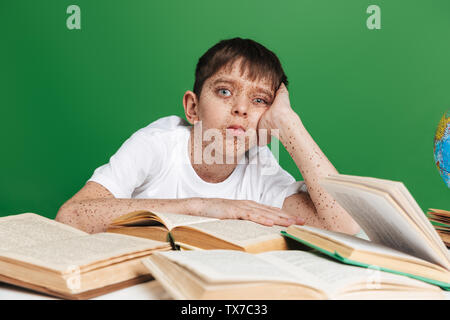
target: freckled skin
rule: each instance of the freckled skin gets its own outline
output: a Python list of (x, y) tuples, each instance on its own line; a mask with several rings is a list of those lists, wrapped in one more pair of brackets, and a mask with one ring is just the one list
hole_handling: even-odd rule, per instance
[(287, 198), (284, 203), (283, 208), (286, 212), (294, 213), (304, 218), (305, 224), (331, 230), (354, 234), (359, 231), (359, 227), (347, 212), (320, 186), (319, 181), (320, 177), (325, 177), (329, 175), (338, 173), (334, 167), (311, 137), (296, 113), (292, 112), (289, 116), (285, 116), (273, 122), (275, 126), (280, 129), (279, 137), (280, 141), (289, 153), (299, 169), (308, 188), (308, 194), (295, 194)]
[[(269, 107), (274, 94), (271, 83), (268, 79), (250, 80), (247, 72), (241, 73), (241, 61), (237, 60), (233, 65), (220, 70), (205, 81), (199, 98), (189, 91), (185, 94), (184, 103), (186, 118), (192, 125), (201, 120), (203, 133), (209, 129), (219, 129), (223, 138), (223, 152), (219, 155), (222, 164), (197, 164), (193, 162), (194, 146), (194, 139), (193, 130), (191, 130), (190, 145), (191, 164), (199, 177), (206, 181), (215, 183), (224, 181), (234, 170), (238, 162), (250, 148), (256, 144), (256, 133), (258, 122), (262, 115)], [(244, 142), (237, 138), (226, 139), (226, 128), (232, 124), (242, 125), (247, 131), (248, 135)], [(228, 154), (227, 150), (233, 151), (235, 156), (230, 165), (226, 160)], [(202, 145), (202, 153), (210, 142), (205, 140), (195, 144), (198, 146)], [(226, 80), (222, 82), (216, 82), (220, 79)]]
[[(273, 83), (265, 79), (249, 79), (246, 72), (241, 72), (240, 63), (238, 59), (235, 64), (218, 72), (206, 80), (202, 89), (200, 99), (191, 91), (187, 91), (183, 97), (183, 102), (187, 120), (193, 124), (198, 121), (202, 122), (203, 131), (212, 128), (220, 131), (223, 144), (223, 151), (215, 150), (211, 155), (231, 161), (223, 161), (219, 164), (194, 163), (195, 146), (204, 150), (207, 144), (202, 141), (198, 144), (194, 144), (194, 138), (191, 132), (189, 148), (186, 152), (190, 155), (191, 163), (200, 178), (211, 183), (216, 183), (224, 180), (232, 173), (241, 157), (256, 143), (256, 131), (259, 120), (273, 98), (274, 90)], [(114, 218), (132, 211), (143, 210), (177, 213), (211, 217), (221, 219), (245, 219), (269, 226), (275, 224), (286, 226), (295, 223), (300, 224), (304, 221), (277, 208), (260, 204), (254, 201), (213, 198), (161, 199), (117, 199), (103, 186), (94, 182), (89, 182), (60, 208), (55, 219), (91, 233), (105, 231), (107, 227)], [(242, 125), (247, 131), (245, 137), (242, 141), (232, 137), (226, 137), (226, 128), (234, 124)], [(234, 150), (234, 158), (227, 154), (227, 150)], [(216, 82), (220, 78), (227, 81)], [(227, 90), (218, 90), (223, 88)]]
[[(303, 126), (297, 114), (291, 113), (274, 120), (272, 129), (279, 129), (279, 139), (297, 165), (310, 192), (294, 194), (286, 199), (282, 209), (262, 205), (253, 201), (212, 198), (168, 199), (117, 199), (105, 188), (96, 182), (89, 182), (59, 209), (56, 220), (73, 226), (91, 233), (104, 231), (114, 218), (132, 211), (143, 210), (178, 213), (212, 217), (222, 219), (245, 219), (266, 225), (277, 224), (287, 226), (293, 223), (304, 223), (322, 228), (350, 233), (356, 230), (353, 219), (318, 185), (318, 178), (337, 172)], [(216, 149), (213, 155), (226, 159), (228, 150), (234, 150), (235, 155), (231, 164), (218, 164), (194, 163), (193, 156), (197, 148), (205, 149), (209, 143), (203, 142), (195, 145), (192, 131), (188, 150), (193, 168), (202, 179), (208, 182), (215, 183), (225, 180), (234, 170), (239, 159), (255, 144), (256, 132), (275, 97), (271, 82), (265, 79), (256, 81), (246, 78), (245, 74), (241, 74), (237, 64), (228, 69), (222, 70), (205, 81), (199, 100), (193, 92), (187, 91), (182, 99), (187, 120), (193, 124), (202, 120), (203, 131), (213, 128), (221, 131), (223, 139), (223, 153)], [(232, 124), (238, 124), (249, 130), (250, 133), (243, 142), (235, 138), (226, 139), (226, 128)], [(220, 78), (226, 78), (233, 83), (213, 83)], [(292, 216), (303, 218), (295, 220)]]

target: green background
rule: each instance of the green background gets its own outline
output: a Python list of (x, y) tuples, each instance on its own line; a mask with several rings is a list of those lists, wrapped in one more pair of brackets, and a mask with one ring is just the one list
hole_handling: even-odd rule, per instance
[[(450, 1), (317, 1), (111, 1), (57, 0), (47, 1), (17, 0), (0, 2), (0, 90), (2, 153), (0, 160), (0, 215), (33, 212), (53, 218), (61, 204), (81, 188), (97, 167), (107, 162), (109, 158), (132, 133), (161, 117), (174, 114), (184, 117), (181, 98), (186, 90), (192, 90), (197, 59), (210, 47), (220, 40), (237, 36), (257, 40), (278, 55), (289, 78), (291, 103), (312, 136), (340, 173), (378, 177), (404, 182), (423, 210), (432, 207), (450, 210), (450, 192), (439, 175), (433, 159), (433, 140), (438, 122), (450, 105)], [(372, 3), (381, 7), (381, 30), (368, 30), (366, 9)], [(67, 30), (67, 6), (77, 4), (81, 9), (81, 30)], [(282, 166), (298, 180), (302, 176), (283, 148), (280, 160)]]

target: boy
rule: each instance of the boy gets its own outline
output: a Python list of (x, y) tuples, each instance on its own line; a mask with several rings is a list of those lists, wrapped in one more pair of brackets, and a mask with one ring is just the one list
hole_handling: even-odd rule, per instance
[[(247, 39), (236, 38), (221, 41), (211, 48), (199, 59), (196, 69), (196, 77), (193, 91), (186, 91), (183, 97), (183, 105), (187, 122), (176, 116), (169, 116), (158, 120), (134, 133), (111, 158), (109, 163), (97, 168), (84, 187), (60, 208), (56, 220), (66, 223), (91, 233), (104, 231), (113, 219), (123, 214), (137, 210), (145, 210), (196, 215), (225, 219), (246, 219), (265, 225), (305, 224), (351, 234), (359, 233), (359, 226), (318, 184), (319, 178), (337, 172), (303, 126), (299, 116), (291, 109), (287, 88), (287, 78), (276, 55), (257, 42)], [(306, 181), (296, 182), (292, 176), (281, 168), (266, 145), (272, 135), (277, 137), (292, 157)]]

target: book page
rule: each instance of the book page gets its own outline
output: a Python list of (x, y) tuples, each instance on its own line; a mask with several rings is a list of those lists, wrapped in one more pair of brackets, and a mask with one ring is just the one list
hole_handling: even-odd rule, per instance
[(44, 246), (42, 243), (29, 246), (24, 246), (16, 247), (10, 250), (0, 250), (0, 257), (5, 257), (27, 262), (42, 267), (63, 272), (71, 268), (84, 266), (101, 261), (124, 255), (146, 250), (167, 247), (167, 243), (140, 238), (111, 233), (97, 233), (99, 234), (84, 235), (48, 242)]
[[(294, 283), (314, 288), (324, 292), (331, 296), (353, 284), (372, 284), (374, 270), (346, 265), (330, 259), (328, 257), (311, 252), (294, 250), (272, 251), (259, 254), (252, 254), (231, 250), (207, 250), (201, 251), (165, 252), (154, 254), (163, 256), (171, 261), (185, 268), (211, 284), (228, 284), (242, 282), (275, 282)], [(428, 288), (433, 286), (416, 280), (379, 271), (377, 278), (381, 283), (397, 283)]]
[(373, 242), (353, 236), (342, 233), (325, 230), (309, 226), (293, 226), (289, 228), (303, 229), (318, 235), (323, 238), (330, 239), (334, 242), (345, 244), (345, 245), (358, 251), (370, 252), (377, 254), (384, 255), (400, 259), (412, 261), (422, 265), (426, 262), (413, 256)]
[[(397, 275), (381, 271), (343, 264), (336, 261), (326, 256), (314, 252), (292, 250), (288, 251), (274, 251), (262, 253), (256, 256), (267, 261), (272, 264), (276, 265), (278, 268), (297, 275), (306, 274), (313, 280), (317, 287), (331, 295), (335, 295), (340, 291), (344, 291), (346, 287), (359, 284), (366, 284), (366, 289), (374, 288), (375, 284), (381, 290), (383, 284), (402, 284), (425, 288), (431, 288), (432, 286), (420, 281)], [(376, 279), (374, 274), (376, 271)]]
[(360, 186), (349, 185), (345, 183), (337, 183), (329, 181), (322, 181), (321, 184), (336, 200), (356, 221), (366, 233), (371, 241), (406, 253), (440, 265), (445, 266), (445, 262), (430, 247), (425, 236), (418, 230), (416, 225), (407, 220), (405, 216), (399, 213), (400, 209), (387, 194), (379, 191), (373, 190)]
[(251, 221), (245, 220), (225, 219), (223, 220), (218, 220), (205, 222), (192, 225), (189, 227), (194, 229), (199, 230), (205, 233), (210, 234), (216, 237), (243, 247), (263, 241), (282, 237), (280, 231), (287, 229), (284, 227), (275, 225), (271, 227), (262, 225)]
[(260, 281), (269, 282), (305, 283), (313, 288), (315, 284), (310, 279), (309, 274), (293, 273), (287, 271), (278, 269), (277, 266), (255, 255), (239, 251), (231, 250), (205, 250), (201, 251), (189, 251), (167, 252), (155, 253), (155, 255), (161, 255), (173, 262), (189, 270), (207, 282), (217, 284), (235, 282), (258, 282)]
[(27, 213), (23, 214), (15, 215), (0, 218), (0, 250), (9, 250), (21, 246), (31, 246), (51, 242), (59, 241), (61, 240), (88, 234), (80, 230), (44, 217), (31, 213)]
[(205, 222), (213, 221), (217, 221), (218, 219), (196, 216), (184, 214), (167, 213), (163, 213), (151, 211), (156, 215), (164, 222), (164, 224), (169, 231), (178, 226), (183, 226), (195, 224)]
[(393, 200), (395, 202), (402, 208), (404, 213), (410, 217), (410, 218), (428, 238), (432, 246), (437, 250), (442, 252), (442, 255), (450, 261), (450, 258), (447, 254), (444, 245), (435, 231), (433, 227), (426, 218), (422, 210), (403, 183), (396, 181), (381, 179), (370, 177), (366, 177), (352, 176), (339, 174), (326, 178), (338, 181), (346, 181), (352, 183), (356, 183), (370, 188), (374, 188), (382, 192), (387, 192)]

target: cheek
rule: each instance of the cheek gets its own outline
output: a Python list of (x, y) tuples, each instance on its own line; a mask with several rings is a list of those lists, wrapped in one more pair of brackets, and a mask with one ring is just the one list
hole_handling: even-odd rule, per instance
[(215, 105), (210, 104), (208, 105), (204, 104), (201, 109), (200, 107), (199, 110), (199, 120), (203, 121), (202, 122), (203, 129), (218, 128), (222, 127), (223, 123), (223, 121), (226, 117), (223, 111)]

